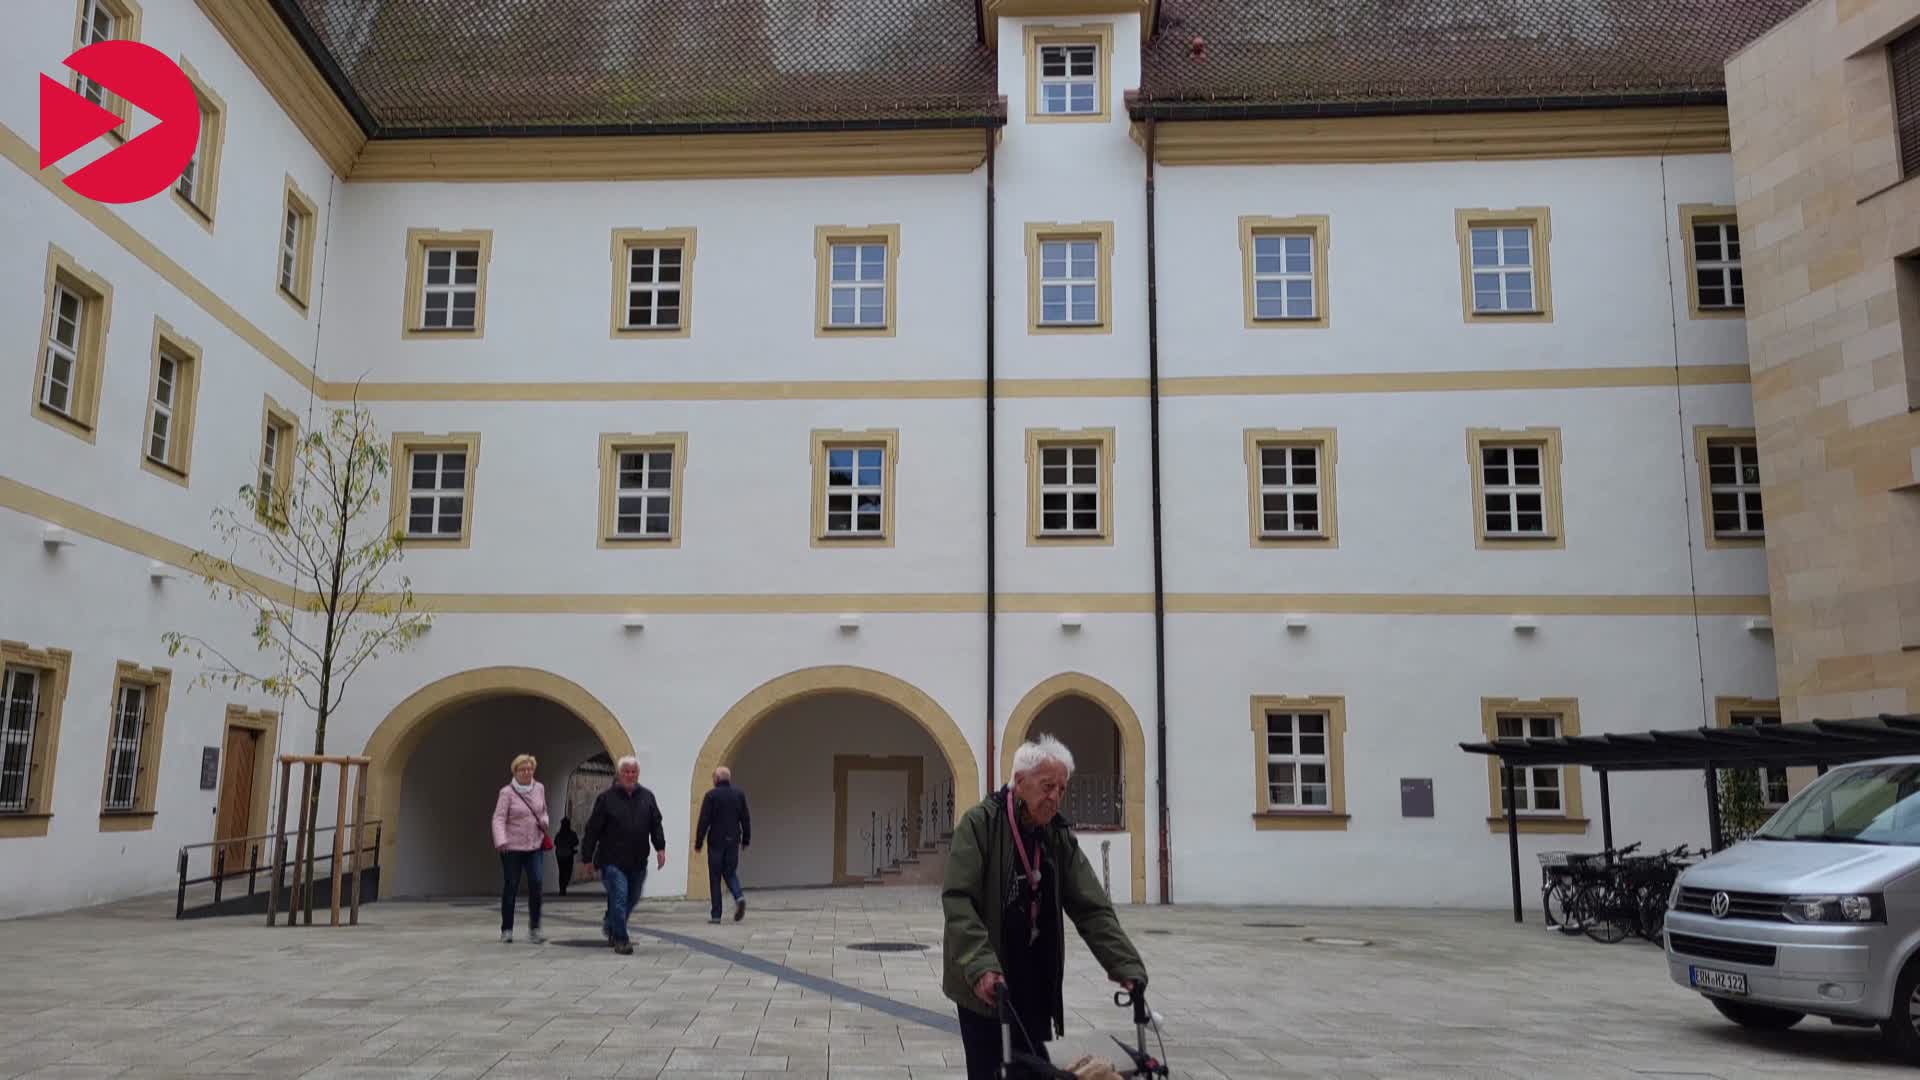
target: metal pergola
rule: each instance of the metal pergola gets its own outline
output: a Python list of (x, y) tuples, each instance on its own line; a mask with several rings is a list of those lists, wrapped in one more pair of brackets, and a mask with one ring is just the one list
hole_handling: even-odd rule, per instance
[(1822, 774), (1831, 766), (1901, 755), (1920, 755), (1920, 715), (1881, 715), (1876, 717), (1721, 728), (1717, 727), (1545, 738), (1505, 738), (1459, 744), (1466, 752), (1499, 758), (1504, 791), (1515, 922), (1524, 922), (1520, 867), (1514, 769), (1532, 767), (1587, 767), (1596, 771), (1599, 781), (1604, 849), (1613, 850), (1609, 775), (1614, 772), (1703, 770), (1707, 792), (1709, 833), (1714, 851), (1724, 847), (1716, 771), (1724, 768), (1817, 767)]

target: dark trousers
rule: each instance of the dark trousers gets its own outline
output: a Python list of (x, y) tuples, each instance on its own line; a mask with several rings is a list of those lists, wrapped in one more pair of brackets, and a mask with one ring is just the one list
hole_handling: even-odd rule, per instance
[(562, 856), (556, 855), (556, 861), (558, 869), (558, 893), (563, 896), (567, 894), (567, 888), (573, 874), (574, 857), (570, 855)]
[(711, 907), (710, 913), (713, 918), (720, 918), (722, 911), (722, 896), (720, 886), (723, 880), (736, 903), (743, 899), (743, 890), (738, 877), (739, 844), (710, 844), (707, 853)]
[[(1001, 1080), (1002, 1048), (1002, 1025), (992, 1017), (983, 1016), (968, 1009), (956, 1007), (965, 1056), (968, 1080)], [(1043, 1037), (1045, 1030), (1033, 1033), (1043, 1040), (1036, 1044), (1029, 1044), (1023, 1036), (1021, 1028), (1016, 1024), (1011, 1032), (1012, 1048), (1017, 1053), (1026, 1053), (1050, 1062)], [(1016, 1077), (1026, 1075), (1017, 1069), (1009, 1075)]]
[(523, 872), (528, 880), (528, 906), (530, 927), (537, 931), (541, 925), (543, 850), (500, 852), (503, 877), (501, 900), (501, 930), (509, 933), (513, 928), (515, 903), (519, 880)]

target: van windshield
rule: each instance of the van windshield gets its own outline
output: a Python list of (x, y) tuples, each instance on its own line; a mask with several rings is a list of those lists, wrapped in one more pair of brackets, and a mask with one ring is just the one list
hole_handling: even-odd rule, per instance
[(1849, 767), (1831, 772), (1803, 790), (1753, 835), (1758, 839), (1839, 842), (1920, 846), (1920, 763), (1899, 763)]

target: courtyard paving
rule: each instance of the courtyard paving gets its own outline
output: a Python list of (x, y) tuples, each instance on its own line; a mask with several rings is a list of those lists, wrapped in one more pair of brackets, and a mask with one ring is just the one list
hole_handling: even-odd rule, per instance
[[(228, 1076), (445, 1080), (479, 1077), (846, 1077), (960, 1080), (963, 1060), (938, 983), (941, 920), (932, 888), (756, 891), (746, 922), (708, 926), (703, 903), (645, 902), (634, 912), (635, 954), (616, 957), (599, 942), (597, 895), (549, 901), (545, 945), (516, 944), (497, 943), (497, 901), (382, 902), (365, 908), (360, 928), (267, 928), (260, 917), (174, 922), (168, 897), (0, 924), (0, 1078)], [(1648, 944), (1607, 946), (1515, 926), (1499, 913), (1200, 907), (1124, 909), (1123, 918), (1146, 959), (1176, 1076), (1214, 1078), (1406, 1078), (1859, 1077), (1912, 1075), (1882, 1057), (1876, 1035), (1811, 1020), (1789, 1033), (1759, 1037), (1728, 1024), (1695, 996), (1667, 982), (1659, 951)], [(1066, 984), (1069, 1034), (1054, 1054), (1074, 1056), (1132, 1031), (1100, 973), (1075, 939)], [(869, 953), (848, 948), (866, 940), (924, 943), (923, 952)]]

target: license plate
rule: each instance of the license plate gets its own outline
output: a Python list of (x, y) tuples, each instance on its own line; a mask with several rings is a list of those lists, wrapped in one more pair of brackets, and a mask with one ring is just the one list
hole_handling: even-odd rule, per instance
[(1726, 994), (1743, 996), (1748, 994), (1746, 974), (1718, 971), (1690, 966), (1690, 983), (1696, 989)]

